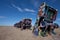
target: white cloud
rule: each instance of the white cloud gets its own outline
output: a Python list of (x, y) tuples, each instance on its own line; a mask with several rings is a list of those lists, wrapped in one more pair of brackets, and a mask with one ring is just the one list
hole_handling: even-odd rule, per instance
[(19, 11), (22, 12), (23, 10), (19, 7), (14, 4), (11, 5)]
[(7, 18), (4, 16), (0, 16), (0, 18)]
[(17, 10), (21, 12), (25, 11), (30, 12), (36, 12), (32, 9), (30, 9), (26, 8), (22, 9), (14, 4), (12, 4), (13, 7), (17, 9)]
[(32, 15), (37, 15), (35, 13), (36, 11), (32, 9), (27, 8), (23, 8), (23, 9), (18, 6), (17, 6), (14, 4), (12, 4), (12, 7), (16, 8), (18, 11), (22, 12), (26, 11), (27, 12), (31, 12)]
[(32, 9), (25, 8), (24, 11), (31, 12), (36, 12)]
[(16, 8), (21, 12), (24, 11), (19, 7)]

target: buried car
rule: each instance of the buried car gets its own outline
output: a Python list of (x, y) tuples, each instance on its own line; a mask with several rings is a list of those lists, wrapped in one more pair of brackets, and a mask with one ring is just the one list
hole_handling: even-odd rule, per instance
[(30, 19), (23, 19), (23, 20), (15, 24), (14, 23), (14, 27), (25, 29), (28, 28), (26, 29), (30, 29), (32, 25), (31, 24), (32, 20)]

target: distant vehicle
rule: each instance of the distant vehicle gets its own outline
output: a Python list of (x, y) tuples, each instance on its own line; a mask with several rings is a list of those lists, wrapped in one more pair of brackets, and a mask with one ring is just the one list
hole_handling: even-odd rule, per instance
[(32, 20), (30, 19), (23, 19), (23, 20), (15, 24), (14, 23), (14, 27), (25, 29), (28, 28), (26, 29), (30, 29), (32, 25), (31, 24)]
[(15, 24), (14, 23), (14, 27), (21, 28), (22, 21), (19, 22)]

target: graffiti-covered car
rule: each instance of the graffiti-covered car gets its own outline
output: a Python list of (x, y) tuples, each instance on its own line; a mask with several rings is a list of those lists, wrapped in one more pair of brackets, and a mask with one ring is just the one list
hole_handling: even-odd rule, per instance
[(30, 29), (32, 25), (31, 24), (32, 20), (30, 19), (26, 19), (22, 20), (24, 21), (24, 27), (27, 27), (25, 28)]
[(22, 21), (19, 22), (15, 24), (14, 23), (14, 27), (21, 28)]
[(26, 29), (30, 29), (32, 25), (31, 24), (32, 20), (30, 19), (23, 19), (23, 20), (15, 24), (14, 23), (14, 27), (25, 29), (28, 28)]

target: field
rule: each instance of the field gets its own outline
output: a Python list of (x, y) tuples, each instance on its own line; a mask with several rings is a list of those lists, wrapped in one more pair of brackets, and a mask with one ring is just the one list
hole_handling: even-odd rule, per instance
[(21, 31), (20, 28), (11, 27), (5, 26), (7, 27), (1, 26), (0, 27), (0, 40), (60, 40), (60, 28), (55, 30), (57, 34), (55, 35), (50, 36), (50, 35), (46, 37), (36, 36), (32, 34), (32, 30), (25, 30)]

